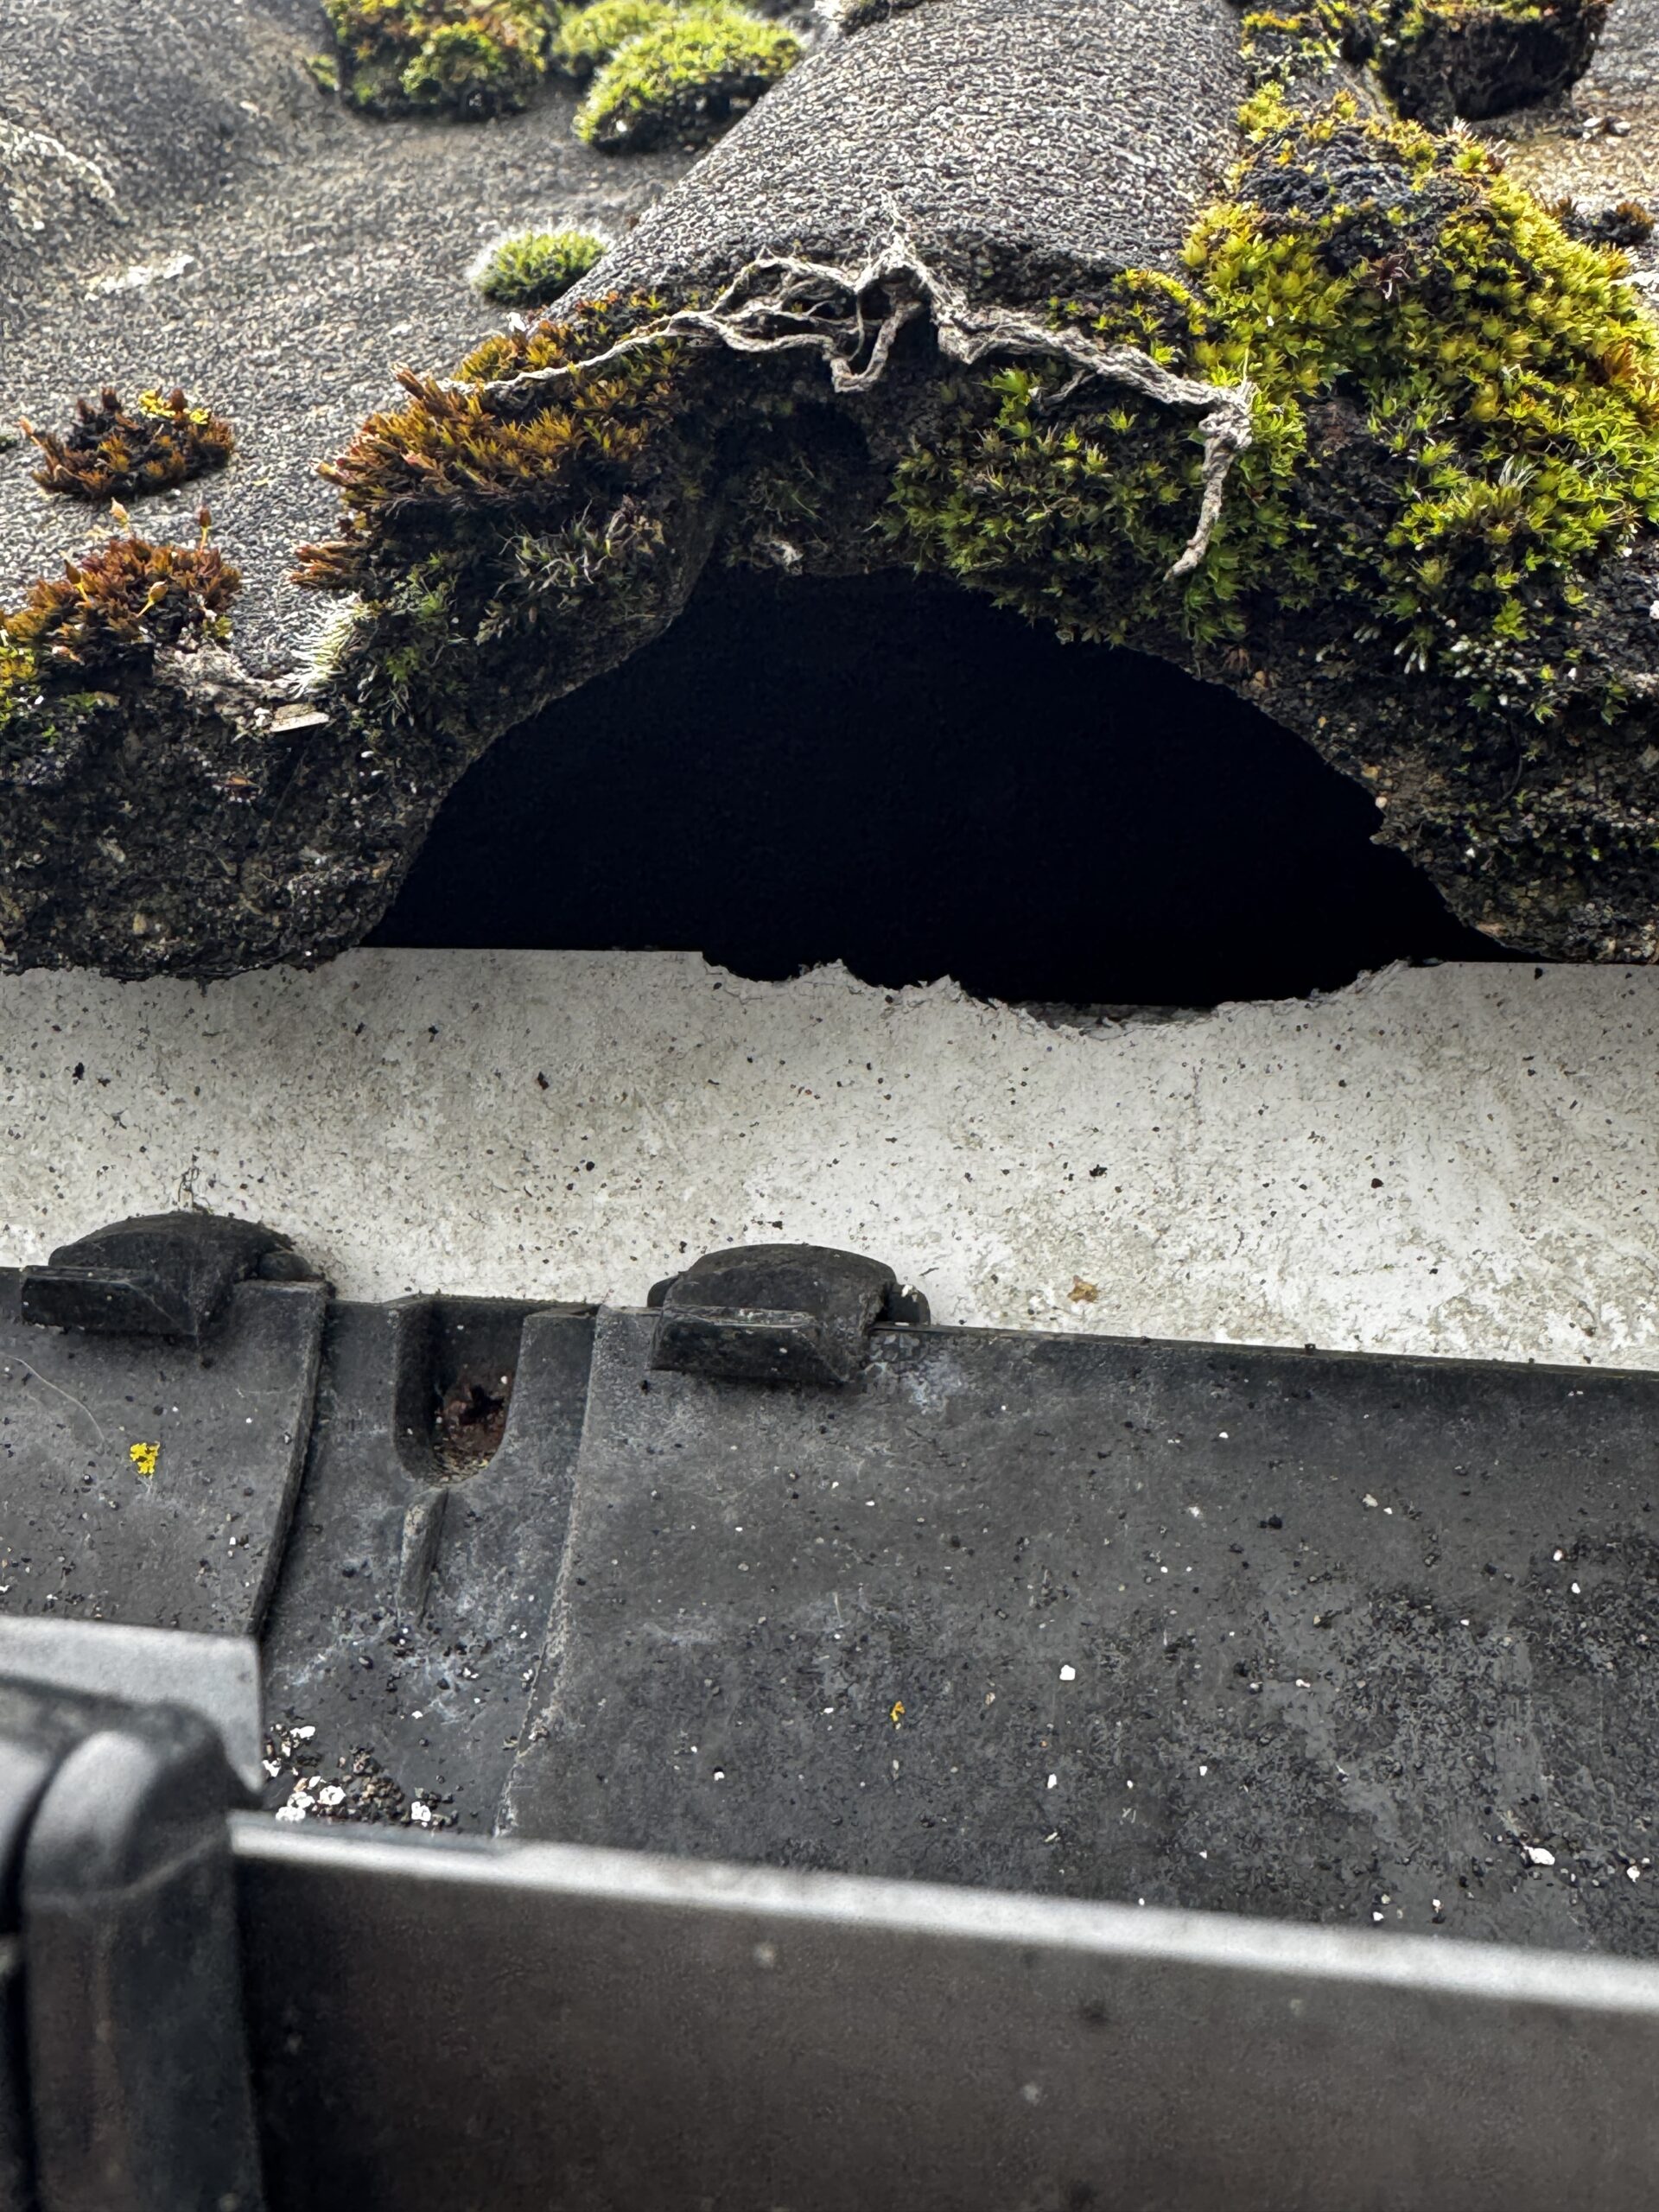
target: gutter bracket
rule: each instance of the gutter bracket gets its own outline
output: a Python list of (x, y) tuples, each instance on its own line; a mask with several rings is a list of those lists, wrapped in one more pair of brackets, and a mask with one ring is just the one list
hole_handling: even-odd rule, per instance
[(289, 1283), (320, 1279), (284, 1236), (257, 1224), (192, 1211), (128, 1219), (54, 1249), (47, 1263), (22, 1268), (18, 1311), (25, 1322), (99, 1335), (127, 1334), (157, 1336), (200, 1344), (238, 1282), (251, 1279)]
[(822, 1387), (844, 1387), (868, 1364), (872, 1332), (880, 1325), (925, 1325), (931, 1317), (925, 1296), (901, 1283), (892, 1268), (864, 1256), (829, 1248), (782, 1243), (737, 1248), (705, 1255), (683, 1273), (652, 1287), (646, 1304), (659, 1313), (651, 1357), (652, 1369), (721, 1382), (789, 1382)]

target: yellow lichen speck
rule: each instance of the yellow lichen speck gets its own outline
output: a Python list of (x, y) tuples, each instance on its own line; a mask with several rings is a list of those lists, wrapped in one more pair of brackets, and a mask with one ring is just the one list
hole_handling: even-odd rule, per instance
[(139, 1476), (146, 1480), (152, 1479), (156, 1473), (161, 1446), (159, 1443), (137, 1442), (130, 1446), (129, 1455)]

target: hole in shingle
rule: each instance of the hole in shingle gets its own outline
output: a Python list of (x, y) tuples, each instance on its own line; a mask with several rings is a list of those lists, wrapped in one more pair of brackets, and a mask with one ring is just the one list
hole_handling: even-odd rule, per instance
[(779, 978), (836, 960), (870, 983), (891, 986), (949, 976), (983, 996), (1069, 1004), (1202, 1005), (1333, 988), (1395, 959), (1500, 957), (1402, 857), (1370, 842), (1377, 818), (1371, 798), (1254, 707), (1152, 658), (1102, 646), (1070, 645), (975, 597), (908, 583), (779, 583), (728, 579), (703, 588), (667, 636), (500, 741), (456, 787), (376, 943), (392, 945), (692, 949), (747, 977)]

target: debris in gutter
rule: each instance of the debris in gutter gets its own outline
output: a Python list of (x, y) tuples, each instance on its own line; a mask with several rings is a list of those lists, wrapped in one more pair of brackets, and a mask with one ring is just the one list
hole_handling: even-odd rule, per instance
[(315, 1725), (297, 1723), (272, 1730), (264, 1745), (264, 1769), (273, 1787), (266, 1800), (277, 1821), (291, 1824), (311, 1819), (353, 1824), (407, 1826), (436, 1833), (454, 1826), (456, 1819), (451, 1798), (423, 1791), (407, 1794), (372, 1753), (361, 1747), (335, 1755), (334, 1775), (325, 1776), (325, 1755), (315, 1749)]

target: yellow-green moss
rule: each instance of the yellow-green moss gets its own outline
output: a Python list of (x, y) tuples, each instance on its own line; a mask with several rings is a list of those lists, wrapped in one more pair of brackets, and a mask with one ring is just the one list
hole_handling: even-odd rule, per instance
[(593, 233), (574, 229), (552, 232), (526, 232), (503, 240), (488, 251), (474, 270), (472, 281), (482, 296), (505, 306), (522, 308), (545, 306), (559, 297), (597, 264), (607, 250), (606, 241)]
[(1343, 0), (1311, 0), (1310, 5), (1249, 9), (1243, 16), (1242, 52), (1257, 85), (1275, 79), (1282, 82), (1334, 68), (1346, 49), (1358, 49), (1369, 30), (1364, 11)]
[(586, 142), (606, 150), (642, 150), (667, 141), (685, 144), (703, 143), (782, 78), (802, 55), (801, 42), (786, 27), (735, 7), (712, 4), (680, 12), (671, 20), (628, 40), (601, 72), (575, 119), (575, 130)]
[(349, 105), (379, 115), (428, 111), (478, 118), (523, 107), (543, 72), (552, 20), (546, 0), (323, 0), (340, 49), (339, 89)]
[(672, 0), (593, 0), (593, 4), (567, 10), (555, 34), (549, 54), (553, 66), (579, 81), (586, 81), (632, 38), (671, 21), (679, 11)]
[(1061, 404), (1065, 370), (1005, 369), (961, 388), (951, 431), (912, 454), (897, 474), (894, 528), (914, 556), (1078, 634), (1117, 639), (1160, 625), (1208, 644), (1245, 633), (1254, 602), (1294, 607), (1328, 598), (1352, 601), (1354, 622), (1386, 632), (1400, 667), (1464, 678), (1476, 694), (1550, 713), (1556, 659), (1586, 571), (1659, 521), (1659, 340), (1623, 284), (1621, 257), (1575, 243), (1472, 142), (1444, 141), (1415, 126), (1365, 119), (1345, 95), (1311, 121), (1268, 92), (1249, 114), (1255, 146), (1225, 201), (1200, 217), (1185, 246), (1186, 286), (1127, 276), (1086, 311), (1098, 334), (1150, 343), (1170, 365), (1214, 383), (1255, 382), (1255, 444), (1236, 466), (1214, 543), (1195, 574), (1173, 587), (1164, 577), (1192, 526), (1202, 454), (1192, 425), (1146, 403), (1084, 390)]

